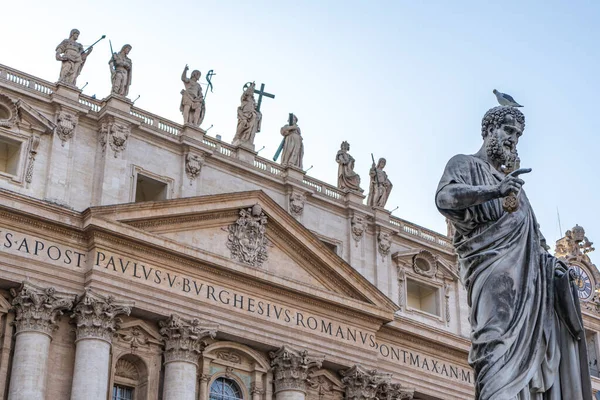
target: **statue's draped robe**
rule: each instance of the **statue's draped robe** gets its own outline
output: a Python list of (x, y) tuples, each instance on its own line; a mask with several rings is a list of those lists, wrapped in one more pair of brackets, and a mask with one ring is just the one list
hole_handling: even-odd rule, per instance
[[(440, 209), (441, 213), (450, 219), (456, 230), (454, 240), (459, 259), (461, 278), (468, 292), (472, 346), (468, 361), (475, 371), (476, 398), (480, 400), (591, 400), (592, 396), (586, 353), (585, 336), (577, 294), (563, 264), (542, 250), (537, 222), (525, 193), (519, 193), (519, 209), (513, 213), (504, 212), (500, 198), (461, 210)], [(450, 160), (441, 179), (436, 195), (449, 184), (484, 185), (497, 185), (504, 177), (489, 164), (475, 156), (457, 155)]]
[(256, 133), (260, 130), (262, 115), (260, 112), (256, 110), (256, 104), (251, 94), (249, 97), (245, 96), (242, 97), (241, 105), (239, 106), (237, 111), (238, 117), (238, 121), (236, 133), (233, 141), (233, 145), (248, 144), (253, 145)]
[(355, 159), (349, 154), (343, 150), (339, 150), (336, 156), (336, 160), (339, 165), (338, 170), (338, 187), (344, 189), (349, 189), (357, 191), (363, 191), (360, 187), (360, 177), (354, 170)]
[(87, 58), (82, 54), (84, 50), (82, 45), (74, 40), (69, 39), (65, 39), (57, 46), (56, 51), (62, 54), (62, 56), (67, 59), (62, 62), (59, 81), (75, 86), (77, 77), (79, 76)]
[[(184, 82), (185, 90), (181, 90), (182, 97), (180, 105), (180, 111), (183, 112), (186, 105), (190, 105), (190, 113), (189, 120), (185, 120), (184, 123), (192, 123), (199, 126), (203, 121), (205, 114), (205, 105), (201, 85), (198, 83), (190, 80), (188, 83)], [(196, 113), (198, 113), (198, 118), (195, 120)]]
[(385, 205), (393, 187), (392, 183), (388, 178), (387, 173), (381, 168), (372, 167), (370, 170), (370, 186), (367, 200), (367, 204), (373, 207), (385, 207)]
[(281, 136), (284, 136), (284, 143), (281, 164), (293, 166), (302, 169), (303, 167), (303, 155), (304, 151), (303, 144), (303, 140), (300, 129), (297, 125), (286, 125), (280, 129)]

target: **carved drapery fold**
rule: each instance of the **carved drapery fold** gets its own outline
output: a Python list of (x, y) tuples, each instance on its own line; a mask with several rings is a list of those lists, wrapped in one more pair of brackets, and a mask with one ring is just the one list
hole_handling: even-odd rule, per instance
[(164, 352), (165, 360), (165, 364), (176, 361), (189, 362), (198, 365), (198, 359), (202, 351), (206, 345), (205, 338), (214, 338), (219, 325), (202, 322), (198, 319), (189, 320), (181, 317), (173, 313), (167, 320), (159, 321), (160, 332), (165, 343), (165, 348)]
[(117, 315), (130, 315), (131, 308), (125, 304), (115, 301), (113, 296), (106, 296), (96, 293), (89, 289), (86, 289), (74, 308), (73, 313), (71, 316), (76, 326), (76, 340), (87, 339), (87, 338), (100, 339), (111, 343), (113, 335), (118, 328), (121, 320)]
[(9, 290), (14, 298), (12, 302), (13, 310), (16, 314), (14, 322), (17, 333), (30, 331), (34, 331), (46, 334), (50, 336), (58, 327), (58, 322), (63, 312), (71, 309), (76, 299), (76, 295), (59, 292), (53, 287), (42, 287), (25, 281), (18, 290), (13, 289)]
[(320, 368), (325, 356), (309, 356), (306, 350), (299, 351), (285, 345), (275, 352), (270, 352), (271, 364), (274, 374), (275, 393), (287, 390), (294, 390), (306, 393), (309, 371), (315, 368)]
[(376, 370), (368, 370), (359, 365), (355, 365), (351, 368), (340, 372), (342, 376), (342, 381), (346, 386), (346, 400), (370, 400), (375, 399), (380, 388), (380, 386), (389, 384), (391, 380), (391, 374), (380, 373)]

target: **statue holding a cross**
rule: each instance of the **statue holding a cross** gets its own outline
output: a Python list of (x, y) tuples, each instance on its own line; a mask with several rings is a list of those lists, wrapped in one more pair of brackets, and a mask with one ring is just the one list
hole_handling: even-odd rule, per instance
[(253, 148), (255, 135), (260, 129), (262, 115), (257, 105), (254, 97), (255, 87), (255, 83), (254, 82), (245, 85), (243, 93), (241, 97), (241, 103), (237, 110), (238, 121), (236, 133), (233, 140), (233, 146), (246, 145)]

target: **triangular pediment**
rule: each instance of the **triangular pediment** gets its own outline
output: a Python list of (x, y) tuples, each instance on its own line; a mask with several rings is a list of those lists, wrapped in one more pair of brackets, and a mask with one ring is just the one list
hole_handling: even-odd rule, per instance
[[(113, 222), (121, 226), (126, 226), (149, 237), (165, 239), (180, 247), (182, 252), (189, 254), (193, 251), (201, 258), (214, 262), (223, 268), (227, 268), (246, 275), (251, 279), (260, 279), (281, 287), (311, 294), (322, 294), (326, 298), (328, 292), (338, 299), (348, 298), (378, 308), (386, 314), (394, 312), (398, 307), (381, 292), (262, 191), (251, 191), (154, 202), (97, 207), (88, 210), (88, 220), (91, 224), (95, 219)], [(240, 256), (240, 252), (256, 253), (256, 248), (262, 246), (263, 255), (251, 254), (247, 257)], [(264, 233), (264, 240), (256, 237)], [(121, 235), (125, 232), (115, 226)], [(144, 236), (137, 233), (136, 238), (140, 239)]]
[[(392, 258), (398, 267), (414, 269), (418, 274), (432, 278), (435, 276), (445, 279), (458, 280), (459, 277), (457, 272), (450, 263), (443, 258), (425, 249), (415, 248), (401, 251), (392, 254)], [(429, 268), (419, 268), (419, 265), (429, 266)], [(420, 264), (417, 260), (421, 260)]]
[(52, 134), (56, 126), (52, 121), (29, 104), (21, 99), (16, 99), (5, 93), (0, 93), (0, 106), (2, 109), (2, 117), (0, 117), (0, 126), (4, 126), (10, 128), (16, 126), (41, 133)]

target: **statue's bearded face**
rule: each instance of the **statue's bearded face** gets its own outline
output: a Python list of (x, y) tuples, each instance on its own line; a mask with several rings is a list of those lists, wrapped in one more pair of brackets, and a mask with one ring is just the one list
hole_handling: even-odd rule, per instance
[(507, 116), (503, 124), (502, 124), (497, 128), (495, 127), (491, 128), (486, 138), (486, 151), (490, 161), (499, 165), (513, 166), (518, 156), (516, 147), (519, 139), (523, 132), (523, 125), (514, 120), (511, 116)]

